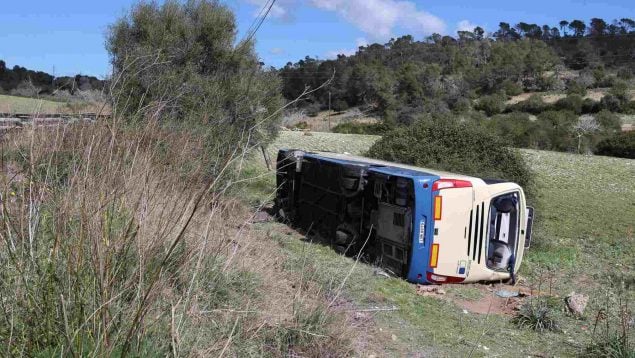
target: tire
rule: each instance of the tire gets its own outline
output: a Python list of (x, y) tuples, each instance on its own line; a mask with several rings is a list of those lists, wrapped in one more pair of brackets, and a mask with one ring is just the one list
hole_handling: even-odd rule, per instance
[(348, 190), (356, 190), (358, 185), (358, 178), (344, 177), (340, 179), (340, 185), (343, 189)]
[(342, 223), (337, 226), (335, 233), (335, 238), (333, 242), (336, 251), (340, 253), (346, 253), (350, 248), (354, 246), (358, 240), (359, 236), (357, 229), (353, 226), (347, 223)]

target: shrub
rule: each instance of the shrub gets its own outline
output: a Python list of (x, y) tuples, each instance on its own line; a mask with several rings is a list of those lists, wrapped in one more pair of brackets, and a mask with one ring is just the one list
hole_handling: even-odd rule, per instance
[(567, 151), (576, 147), (572, 134), (573, 126), (578, 122), (578, 116), (574, 113), (570, 111), (547, 111), (542, 113), (538, 117), (538, 123), (543, 133), (540, 137), (539, 148), (548, 150)]
[(548, 109), (549, 105), (544, 102), (542, 96), (537, 94), (534, 94), (526, 100), (517, 103), (513, 105), (508, 108), (509, 111), (526, 112), (534, 114), (539, 114)]
[(333, 101), (331, 105), (331, 109), (337, 112), (339, 112), (347, 110), (349, 107), (348, 103), (345, 101), (341, 99), (339, 99), (334, 101)]
[(559, 110), (569, 110), (579, 114), (582, 112), (583, 100), (581, 96), (577, 94), (571, 94), (566, 97), (559, 100), (555, 103), (555, 108)]
[(635, 131), (625, 132), (619, 133), (598, 143), (596, 150), (596, 154), (601, 155), (635, 159)]
[(453, 112), (457, 113), (461, 113), (470, 111), (472, 107), (471, 106), (471, 101), (467, 98), (463, 97), (459, 97), (456, 101), (452, 103), (451, 107)]
[(567, 89), (567, 95), (576, 94), (581, 96), (585, 96), (587, 93), (587, 88), (579, 81), (571, 81), (568, 86)]
[(629, 80), (633, 78), (633, 70), (629, 67), (621, 67), (617, 72), (617, 77), (624, 80)]
[(601, 108), (614, 112), (620, 112), (622, 108), (622, 101), (617, 97), (611, 94), (607, 94), (602, 98), (600, 102)]
[(533, 147), (536, 140), (536, 136), (540, 133), (535, 122), (531, 120), (529, 114), (520, 112), (513, 112), (513, 113), (497, 115), (483, 122), (484, 126), (506, 140), (515, 147), (528, 148)]
[(624, 81), (619, 80), (621, 81), (616, 81), (610, 89), (608, 93), (614, 96), (618, 99), (623, 102), (627, 101), (629, 96), (628, 91), (628, 84)]
[(632, 100), (628, 102), (623, 106), (622, 111), (623, 113), (631, 115), (635, 115), (635, 100)]
[(616, 114), (607, 110), (603, 110), (595, 115), (595, 118), (600, 125), (603, 132), (608, 133), (613, 133), (621, 131), (621, 121), (620, 117)]
[(368, 153), (371, 157), (441, 170), (450, 171), (481, 177), (506, 179), (517, 183), (530, 191), (533, 184), (533, 175), (528, 166), (518, 152), (507, 147), (507, 143), (486, 129), (470, 122), (459, 122), (447, 116), (434, 119), (423, 119), (416, 122), (411, 126), (394, 129), (388, 133), (371, 147)]
[(504, 91), (507, 96), (515, 96), (519, 95), (523, 93), (523, 89), (522, 85), (516, 82), (506, 79), (500, 84), (500, 88)]
[(536, 299), (530, 299), (522, 305), (517, 315), (512, 320), (519, 328), (528, 328), (538, 332), (551, 331), (559, 331), (559, 327), (555, 317), (554, 310), (546, 299)]
[(505, 98), (499, 94), (490, 95), (481, 97), (475, 104), (475, 109), (484, 111), (488, 116), (491, 116), (502, 113), (505, 108)]
[(582, 107), (581, 110), (583, 114), (590, 114), (599, 112), (601, 110), (601, 106), (600, 102), (594, 100), (589, 98), (585, 98), (582, 103)]
[(305, 107), (304, 109), (306, 113), (309, 117), (317, 117), (320, 111), (321, 107), (318, 103), (312, 103)]
[(378, 123), (367, 123), (349, 122), (341, 123), (332, 128), (332, 132), (336, 133), (349, 134), (381, 135), (391, 130), (393, 127), (388, 121), (383, 121)]

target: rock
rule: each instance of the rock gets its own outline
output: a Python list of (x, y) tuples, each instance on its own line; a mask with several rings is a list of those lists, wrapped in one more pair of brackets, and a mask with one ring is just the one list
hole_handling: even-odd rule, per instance
[(384, 277), (389, 278), (390, 278), (390, 275), (381, 269), (377, 268), (375, 268), (374, 273), (375, 275)]
[(440, 286), (434, 285), (417, 285), (417, 289), (416, 290), (417, 294), (425, 296), (436, 295), (444, 295), (446, 292)]
[(578, 316), (582, 315), (585, 309), (589, 299), (587, 296), (573, 292), (566, 297), (565, 301), (568, 308), (570, 312)]
[(397, 340), (397, 336), (394, 334), (393, 333), (391, 337), (393, 341), (396, 341)]
[(266, 222), (272, 221), (272, 218), (270, 214), (264, 211), (260, 211), (256, 212), (251, 222), (253, 223), (257, 223)]

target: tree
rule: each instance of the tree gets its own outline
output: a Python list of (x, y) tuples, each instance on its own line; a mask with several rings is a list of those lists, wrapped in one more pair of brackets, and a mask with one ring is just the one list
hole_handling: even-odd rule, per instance
[(559, 22), (560, 30), (566, 38), (567, 35), (567, 28), (569, 24), (570, 23), (566, 20), (562, 20)]
[(521, 37), (516, 30), (517, 29), (512, 28), (509, 23), (501, 22), (499, 24), (499, 30), (494, 33), (494, 37), (498, 40), (506, 41), (510, 41), (519, 39)]
[(568, 26), (573, 32), (573, 36), (578, 37), (582, 37), (584, 34), (586, 30), (586, 25), (583, 21), (579, 20), (573, 20)]
[(635, 20), (633, 20), (629, 18), (622, 18), (619, 23), (622, 28), (623, 28), (625, 33), (630, 33), (634, 31), (635, 31)]
[(589, 34), (592, 36), (600, 36), (605, 34), (607, 29), (607, 24), (603, 19), (599, 18), (592, 18), (590, 23)]
[(167, 0), (163, 4), (142, 2), (132, 8), (128, 15), (119, 19), (109, 30), (107, 37), (107, 47), (113, 67), (113, 107), (118, 113), (127, 115), (129, 119), (153, 117), (163, 120), (200, 126), (211, 133), (209, 139), (218, 142), (209, 146), (229, 151), (249, 145), (266, 144), (277, 133), (279, 116), (276, 111), (282, 103), (278, 78), (274, 72), (263, 69), (253, 49), (251, 37), (241, 42), (236, 41), (237, 26), (232, 12), (228, 7), (215, 0)]
[(578, 141), (577, 148), (577, 153), (582, 154), (581, 149), (582, 141), (584, 137), (592, 135), (600, 129), (600, 125), (598, 123), (592, 115), (583, 115), (579, 117), (579, 118), (577, 123), (573, 126), (573, 130)]

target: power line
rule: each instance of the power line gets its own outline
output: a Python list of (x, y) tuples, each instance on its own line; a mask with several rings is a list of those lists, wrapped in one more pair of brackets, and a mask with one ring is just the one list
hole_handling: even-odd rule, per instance
[[(259, 15), (249, 28), (245, 39), (241, 41), (241, 45), (236, 49), (239, 50), (251, 41), (261, 26), (264, 22), (270, 12), (276, 1), (277, 0), (268, 0), (264, 5), (259, 14)], [(264, 15), (263, 13), (264, 10)]]

